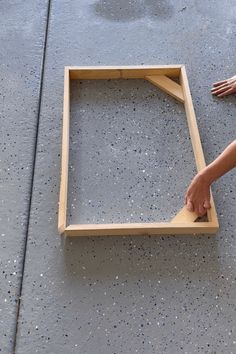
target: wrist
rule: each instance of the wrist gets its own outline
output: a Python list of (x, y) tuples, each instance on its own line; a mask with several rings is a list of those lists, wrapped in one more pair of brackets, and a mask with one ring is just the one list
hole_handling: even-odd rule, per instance
[(198, 177), (201, 181), (201, 182), (210, 187), (210, 186), (215, 180), (216, 179), (213, 172), (209, 166), (206, 167), (198, 173)]

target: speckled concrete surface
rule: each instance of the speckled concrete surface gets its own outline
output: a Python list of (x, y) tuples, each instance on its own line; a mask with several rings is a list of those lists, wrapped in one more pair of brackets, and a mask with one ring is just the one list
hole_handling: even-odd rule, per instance
[(52, 2), (41, 113), (36, 170), (24, 280), (17, 341), (16, 353), (87, 353), (91, 354), (118, 353), (236, 353), (236, 306), (235, 267), (236, 261), (235, 218), (236, 204), (235, 173), (230, 173), (214, 186), (215, 198), (220, 220), (221, 230), (216, 237), (199, 236), (195, 237), (174, 236), (156, 237), (115, 237), (85, 238), (61, 240), (57, 233), (57, 209), (60, 163), (62, 99), (63, 95), (63, 65), (136, 64), (186, 63), (206, 159), (209, 163), (235, 136), (235, 96), (222, 100), (211, 98), (209, 87), (213, 81), (235, 74), (235, 57), (233, 47), (235, 40), (235, 4), (233, 0), (208, 3), (204, 1), (152, 1), (120, 2), (120, 8), (115, 1), (79, 1)]
[(7, 2), (3, 0), (0, 4), (0, 11), (1, 15), (0, 26), (0, 128), (1, 135), (0, 142), (0, 233), (1, 246), (0, 251), (0, 286), (1, 290), (0, 305), (0, 353), (12, 353), (15, 331), (15, 325), (21, 279), (21, 272), (24, 255), (24, 246), (26, 234), (31, 183), (32, 167), (39, 95), (41, 63), (42, 59), (47, 8), (47, 1), (21, 2), (13, 0)]
[(74, 81), (72, 87), (71, 114), (71, 145), (69, 184), (69, 224), (85, 223), (134, 222), (170, 221), (183, 206), (183, 196), (187, 186), (186, 175), (193, 175), (195, 171), (194, 157), (183, 105), (145, 80), (123, 80), (101, 81)]

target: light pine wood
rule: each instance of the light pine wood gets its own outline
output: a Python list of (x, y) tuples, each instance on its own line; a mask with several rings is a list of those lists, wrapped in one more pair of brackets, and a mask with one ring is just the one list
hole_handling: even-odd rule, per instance
[[(184, 97), (184, 102), (187, 119), (189, 130), (193, 148), (194, 156), (195, 156), (196, 166), (198, 171), (202, 170), (206, 165), (203, 151), (199, 133), (195, 114), (191, 95), (189, 86), (185, 67), (183, 66), (180, 73), (180, 82), (183, 89)], [(213, 223), (219, 228), (218, 220), (214, 202), (212, 196), (211, 192), (211, 209), (207, 210), (208, 221)]]
[(215, 204), (213, 199), (212, 192), (211, 193), (211, 197), (210, 201), (211, 205), (211, 209), (207, 211), (208, 221), (211, 222), (213, 224), (215, 224), (219, 229), (219, 225), (216, 209)]
[(61, 235), (66, 227), (67, 204), (68, 182), (68, 178), (69, 156), (69, 141), (70, 119), (70, 83), (69, 70), (65, 67), (64, 76), (64, 94), (63, 117), (63, 122), (62, 141), (62, 145), (61, 168), (61, 177), (60, 192), (59, 201), (58, 224), (58, 228)]
[(149, 76), (156, 75), (154, 76), (163, 75), (167, 75), (171, 77), (178, 77), (180, 72), (180, 68), (171, 68), (167, 66), (167, 67), (158, 68), (152, 69), (145, 68), (147, 69), (145, 69), (141, 67), (140, 69), (125, 69), (121, 70), (121, 78), (126, 79), (139, 79), (147, 77), (145, 76)]
[(199, 133), (195, 114), (191, 96), (188, 82), (187, 78), (186, 69), (182, 67), (180, 75), (180, 80), (184, 95), (184, 102), (188, 125), (194, 153), (197, 168), (198, 172), (206, 166), (202, 147)]
[(157, 76), (146, 76), (145, 79), (147, 80), (173, 97), (182, 103), (184, 102), (183, 90), (182, 89), (181, 85), (180, 85), (171, 79), (164, 75), (159, 75)]
[(67, 67), (70, 71), (70, 78), (73, 79), (133, 79), (144, 78), (149, 75), (167, 75), (171, 77), (179, 77), (180, 71), (182, 66), (178, 65), (172, 66), (167, 65), (165, 66), (125, 66), (95, 67), (91, 66), (89, 67)]
[(187, 210), (186, 206), (184, 206), (176, 215), (171, 221), (171, 223), (177, 223), (190, 222), (194, 222), (198, 217), (198, 216), (195, 212), (191, 212)]
[[(115, 224), (91, 224), (71, 225), (67, 226), (66, 220), (67, 210), (68, 176), (69, 154), (69, 149), (70, 107), (70, 79), (126, 79), (145, 78), (173, 96), (180, 101), (184, 103), (193, 149), (198, 171), (205, 166), (205, 162), (199, 134), (195, 115), (190, 92), (185, 68), (181, 65), (168, 65), (162, 66), (152, 66), (86, 67), (65, 67), (64, 90), (63, 129), (62, 138), (61, 182), (60, 188), (59, 207), (58, 228), (60, 233), (69, 236), (93, 236), (116, 235), (148, 235), (171, 234), (193, 234), (205, 233), (209, 234), (216, 233), (219, 227), (214, 202), (211, 194), (211, 203), (212, 207), (208, 213), (208, 222), (194, 222), (198, 216), (194, 213), (190, 213), (184, 206), (170, 222), (162, 223), (137, 223)], [(179, 77), (181, 86), (169, 78), (168, 77)]]
[(84, 79), (88, 80), (111, 79), (119, 79), (121, 78), (121, 74), (120, 70), (116, 69), (103, 69), (99, 70), (87, 69), (81, 69), (77, 70), (70, 70), (70, 76), (72, 80), (75, 79), (79, 79), (84, 80)]
[[(172, 223), (168, 222), (166, 223), (147, 223), (105, 224), (85, 224), (71, 225), (66, 228), (64, 232), (66, 236), (102, 236), (137, 235), (152, 235), (175, 234), (180, 234), (184, 235), (205, 233), (207, 229), (207, 234), (213, 234), (217, 231), (217, 227), (213, 224), (208, 222), (203, 222), (195, 223), (191, 222), (185, 223)], [(208, 225), (206, 229), (206, 224)]]

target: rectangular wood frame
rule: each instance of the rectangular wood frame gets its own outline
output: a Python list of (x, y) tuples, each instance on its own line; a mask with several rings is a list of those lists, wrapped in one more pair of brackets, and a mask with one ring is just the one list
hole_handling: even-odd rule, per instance
[[(208, 221), (202, 222), (196, 222), (197, 218), (197, 214), (187, 211), (186, 207), (182, 208), (173, 219), (168, 222), (140, 223), (102, 224), (89, 224), (67, 225), (67, 207), (69, 152), (70, 122), (70, 81), (77, 79), (83, 80), (114, 79), (145, 79), (172, 96), (184, 104), (195, 160), (198, 172), (205, 167), (205, 161), (192, 101), (185, 66), (183, 65), (159, 65), (157, 66), (112, 66), (78, 67), (65, 67), (64, 76), (64, 100), (63, 121), (62, 144), (61, 178), (59, 204), (58, 227), (59, 233), (68, 236), (94, 236), (117, 235), (136, 235), (181, 234), (212, 234), (216, 233), (219, 227), (216, 211), (212, 195), (211, 196), (211, 208), (207, 213), (207, 217)], [(179, 79), (179, 84), (172, 80), (173, 77)]]

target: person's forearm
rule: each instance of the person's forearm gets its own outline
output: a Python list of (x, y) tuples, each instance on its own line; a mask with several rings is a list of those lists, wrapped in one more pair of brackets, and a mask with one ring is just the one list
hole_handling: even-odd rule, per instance
[(210, 164), (205, 168), (201, 171), (199, 173), (206, 181), (209, 185), (228, 172), (232, 169), (236, 167), (236, 139)]

